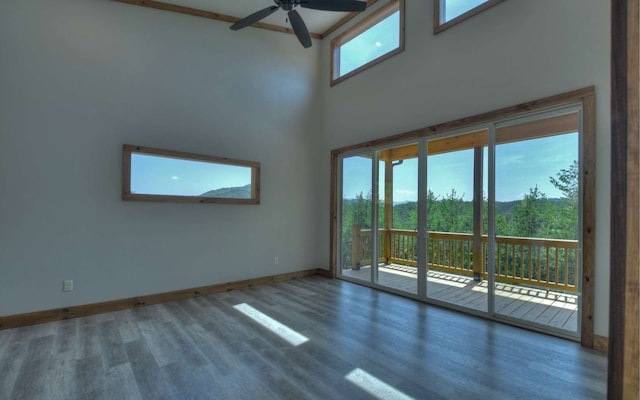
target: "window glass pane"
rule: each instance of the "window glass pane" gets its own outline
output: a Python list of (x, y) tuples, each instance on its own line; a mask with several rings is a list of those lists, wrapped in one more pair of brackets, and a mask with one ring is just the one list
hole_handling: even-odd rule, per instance
[(496, 231), (498, 235), (574, 240), (578, 240), (578, 132), (496, 145)]
[(400, 46), (400, 11), (396, 11), (375, 25), (341, 46), (339, 47), (340, 55), (340, 65), (339, 65), (340, 77), (367, 63), (376, 59), (396, 49)]
[(372, 154), (366, 154), (344, 158), (342, 166), (342, 178), (341, 243), (340, 269), (341, 273), (352, 278), (367, 281), (371, 281), (372, 233)]
[(250, 199), (252, 195), (251, 185), (252, 171), (250, 167), (237, 166), (208, 162), (182, 159), (152, 155), (131, 153), (131, 193), (136, 194), (190, 196), (224, 198)]
[(473, 233), (473, 217), (472, 212), (474, 151), (470, 149), (433, 155), (428, 157), (428, 230), (442, 232)]
[(482, 4), (487, 2), (489, 0), (443, 0), (444, 7), (442, 7), (443, 13), (441, 23), (447, 22), (473, 9)]

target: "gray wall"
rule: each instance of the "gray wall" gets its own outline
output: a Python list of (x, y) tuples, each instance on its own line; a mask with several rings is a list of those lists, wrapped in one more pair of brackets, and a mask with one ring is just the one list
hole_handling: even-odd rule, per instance
[[(609, 248), (610, 94), (610, 43), (609, 2), (601, 0), (508, 0), (438, 35), (433, 36), (433, 1), (406, 0), (406, 51), (334, 87), (328, 87), (330, 38), (323, 41), (322, 62), (324, 82), (322, 86), (324, 156), (319, 187), (326, 192), (320, 197), (328, 197), (329, 183), (329, 151), (335, 148), (391, 135), (582, 88), (596, 85), (597, 124), (596, 281), (595, 334), (606, 335), (608, 330), (609, 268)], [(318, 217), (320, 225), (325, 231), (320, 242), (325, 255), (329, 252), (328, 205)]]
[[(233, 33), (225, 23), (103, 0), (3, 0), (0, 6), (0, 308), (0, 316), (219, 283), (318, 267), (318, 232), (312, 228), (319, 203), (315, 196), (316, 184), (309, 179), (315, 166), (307, 161), (317, 144), (318, 133), (310, 113), (315, 101), (319, 46), (305, 51), (293, 36), (253, 28)], [(133, 202), (120, 201), (122, 143), (134, 144), (262, 162), (262, 202), (259, 206)], [(74, 279), (75, 291), (62, 293), (62, 280)]]

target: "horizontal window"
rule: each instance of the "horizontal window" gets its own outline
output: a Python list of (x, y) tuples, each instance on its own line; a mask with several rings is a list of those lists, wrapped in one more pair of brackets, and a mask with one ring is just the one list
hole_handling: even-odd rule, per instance
[(332, 40), (331, 44), (332, 66), (331, 85), (338, 83), (404, 50), (404, 0), (393, 0), (339, 36)]
[(218, 203), (259, 204), (259, 185), (260, 167), (259, 163), (238, 160), (130, 145), (123, 145), (123, 200), (162, 201)]
[(505, 0), (434, 0), (434, 33), (440, 32), (473, 16)]

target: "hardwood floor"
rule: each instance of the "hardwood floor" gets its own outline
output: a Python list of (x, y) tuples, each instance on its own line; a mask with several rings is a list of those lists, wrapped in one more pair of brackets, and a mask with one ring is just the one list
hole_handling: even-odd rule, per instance
[[(347, 282), (319, 277), (302, 279), (119, 312), (0, 331), (0, 399), (370, 399), (375, 398), (424, 399), (603, 399), (606, 393), (606, 357), (572, 342), (469, 316)], [(292, 331), (308, 339), (297, 346), (285, 341)], [(255, 321), (241, 310), (257, 310)], [(270, 331), (259, 323), (273, 326)]]

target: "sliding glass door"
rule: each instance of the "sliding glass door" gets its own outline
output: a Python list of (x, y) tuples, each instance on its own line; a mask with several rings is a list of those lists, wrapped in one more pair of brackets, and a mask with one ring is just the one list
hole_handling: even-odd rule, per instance
[(488, 295), (487, 272), (484, 254), (487, 235), (486, 197), (487, 189), (486, 172), (488, 129), (478, 129), (460, 134), (450, 135), (427, 141), (427, 192), (426, 197), (428, 238), (427, 243), (427, 296), (431, 299), (459, 307), (488, 312)]
[(498, 120), (426, 137), (418, 141), (376, 148), (340, 157), (340, 188), (339, 277), (477, 314), (559, 334), (566, 337), (578, 338), (580, 331), (582, 256), (582, 163), (581, 107), (577, 104), (506, 120)]
[(580, 114), (578, 110), (569, 109), (497, 124), (495, 132), (495, 255), (495, 313), (502, 317), (517, 320), (574, 335), (579, 333), (580, 277), (581, 273), (580, 216)]
[(364, 281), (396, 291), (417, 295), (418, 291), (418, 250), (417, 229), (418, 143), (412, 143), (343, 158), (342, 163), (341, 242), (340, 240), (341, 273), (344, 277)]
[(411, 143), (405, 145), (383, 149), (378, 152), (378, 159), (379, 165), (378, 172), (380, 177), (378, 214), (380, 231), (379, 240), (379, 246), (381, 250), (382, 262), (379, 267), (378, 279), (377, 283), (382, 286), (415, 295), (418, 293), (418, 248), (419, 242), (417, 234), (418, 218), (418, 143)]

